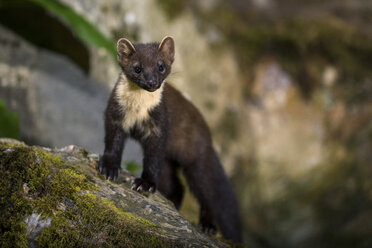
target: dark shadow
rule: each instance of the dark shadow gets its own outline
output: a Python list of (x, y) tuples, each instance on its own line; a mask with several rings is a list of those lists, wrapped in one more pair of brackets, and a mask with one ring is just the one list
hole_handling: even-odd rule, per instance
[(22, 37), (29, 42), (39, 47), (59, 53), (66, 56), (82, 69), (86, 73), (88, 73), (90, 68), (89, 59), (89, 53), (88, 49), (83, 42), (78, 39), (77, 37), (61, 20), (49, 13), (44, 9), (32, 3), (24, 2), (20, 3), (14, 2), (14, 3), (4, 5), (0, 7), (0, 23)]

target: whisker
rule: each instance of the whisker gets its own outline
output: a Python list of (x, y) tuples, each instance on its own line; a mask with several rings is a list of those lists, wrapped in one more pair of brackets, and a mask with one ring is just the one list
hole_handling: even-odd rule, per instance
[(180, 71), (173, 71), (168, 75), (167, 79), (174, 79), (178, 77), (176, 76), (181, 76), (182, 74), (182, 72)]

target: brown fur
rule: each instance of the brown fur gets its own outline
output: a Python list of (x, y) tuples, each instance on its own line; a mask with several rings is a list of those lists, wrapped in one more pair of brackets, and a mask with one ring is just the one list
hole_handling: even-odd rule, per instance
[(117, 45), (118, 53), (118, 60), (123, 72), (113, 90), (105, 112), (105, 151), (99, 162), (99, 169), (106, 178), (116, 178), (120, 168), (121, 158), (126, 138), (130, 136), (139, 141), (144, 149), (143, 170), (142, 175), (133, 182), (132, 189), (153, 192), (157, 189), (166, 197), (173, 202), (176, 208), (180, 207), (182, 201), (184, 190), (177, 173), (178, 169), (182, 170), (187, 180), (189, 187), (200, 203), (200, 223), (204, 231), (214, 230), (218, 226), (225, 238), (235, 241), (241, 241), (241, 235), (238, 204), (218, 157), (213, 147), (209, 128), (201, 115), (191, 102), (184, 98), (180, 92), (163, 82), (171, 71), (171, 66), (174, 59), (174, 42), (172, 38), (166, 36), (161, 43), (139, 44), (133, 44), (124, 38), (119, 40)]

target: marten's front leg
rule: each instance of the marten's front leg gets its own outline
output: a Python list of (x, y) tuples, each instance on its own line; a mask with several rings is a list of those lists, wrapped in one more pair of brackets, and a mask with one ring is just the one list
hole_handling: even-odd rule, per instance
[(113, 122), (112, 120), (106, 119), (105, 124), (105, 148), (103, 156), (100, 159), (98, 166), (98, 168), (101, 174), (104, 175), (105, 179), (113, 179), (111, 180), (117, 179), (121, 164), (122, 153), (124, 148), (125, 141), (127, 137), (126, 133), (123, 130), (121, 126)]
[(143, 141), (142, 144), (144, 152), (143, 165), (143, 171), (141, 177), (135, 179), (132, 185), (132, 189), (139, 191), (148, 191), (152, 193), (155, 192), (157, 185), (157, 181), (159, 173), (160, 166), (163, 162), (165, 157), (166, 148), (165, 143), (166, 145), (166, 139), (165, 135), (151, 135)]

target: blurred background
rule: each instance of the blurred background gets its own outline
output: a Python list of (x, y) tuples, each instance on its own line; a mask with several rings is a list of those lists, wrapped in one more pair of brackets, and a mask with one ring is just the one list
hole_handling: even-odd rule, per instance
[[(119, 74), (114, 45), (119, 38), (125, 37), (135, 42), (159, 41), (166, 35), (174, 36), (176, 45), (176, 60), (168, 82), (188, 96), (204, 115), (213, 133), (214, 143), (239, 199), (245, 242), (250, 247), (372, 247), (372, 4), (371, 0), (227, 0), (178, 0), (104, 0), (0, 0), (0, 136), (20, 139), (31, 145), (58, 147), (75, 144), (97, 153), (103, 153), (103, 112), (110, 92)], [(132, 141), (126, 147), (123, 166), (135, 173), (139, 174), (142, 153), (138, 145)], [(198, 206), (192, 196), (188, 193), (181, 211), (192, 223), (197, 223)]]

